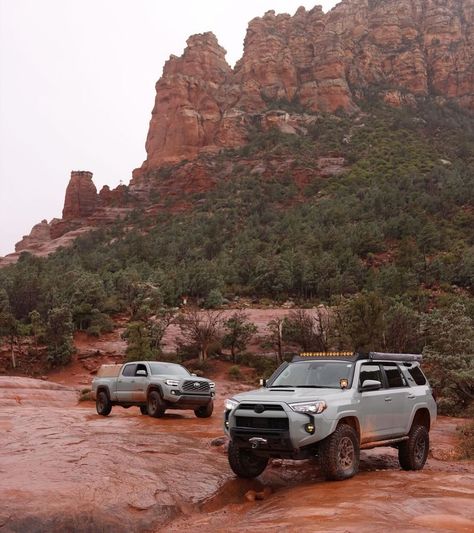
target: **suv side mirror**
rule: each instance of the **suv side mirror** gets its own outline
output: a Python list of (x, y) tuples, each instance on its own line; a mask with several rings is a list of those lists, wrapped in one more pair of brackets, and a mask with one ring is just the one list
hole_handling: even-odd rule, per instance
[(369, 380), (364, 380), (360, 389), (361, 392), (371, 391), (378, 390), (382, 388), (382, 384), (380, 381), (376, 380), (372, 380), (368, 379)]
[(146, 378), (147, 374), (146, 370), (141, 369), (136, 371), (135, 376), (145, 376)]
[(260, 386), (265, 387), (266, 387), (267, 381), (266, 379), (262, 378), (260, 378), (259, 381)]
[(192, 376), (196, 377), (198, 375), (195, 373), (191, 373), (191, 377)]

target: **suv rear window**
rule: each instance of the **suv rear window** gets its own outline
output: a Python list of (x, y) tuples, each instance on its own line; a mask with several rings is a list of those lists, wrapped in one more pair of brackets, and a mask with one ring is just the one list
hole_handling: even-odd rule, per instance
[(406, 381), (399, 367), (394, 363), (384, 363), (383, 366), (387, 379), (389, 389), (390, 388), (403, 387), (407, 386)]
[(424, 385), (428, 382), (427, 381), (424, 375), (419, 366), (413, 366), (410, 368), (408, 368), (408, 371), (411, 376), (417, 385)]

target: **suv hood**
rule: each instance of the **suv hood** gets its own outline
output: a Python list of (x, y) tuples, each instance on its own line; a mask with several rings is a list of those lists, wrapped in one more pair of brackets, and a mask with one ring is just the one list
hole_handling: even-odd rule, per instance
[(262, 388), (232, 396), (232, 398), (239, 402), (277, 402), (290, 403), (335, 398), (340, 398), (348, 389), (318, 388), (297, 388), (290, 387), (286, 388)]

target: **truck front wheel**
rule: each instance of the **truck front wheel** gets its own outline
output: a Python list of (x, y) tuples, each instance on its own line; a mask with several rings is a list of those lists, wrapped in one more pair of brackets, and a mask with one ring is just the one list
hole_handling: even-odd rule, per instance
[(360, 449), (358, 436), (355, 430), (350, 426), (346, 424), (340, 424), (333, 433), (320, 443), (320, 464), (322, 472), (327, 480), (343, 480), (352, 477), (359, 471)]
[(207, 418), (211, 416), (213, 412), (213, 400), (211, 400), (208, 404), (204, 406), (200, 406), (200, 407), (194, 410), (196, 417), (203, 418)]
[(421, 470), (426, 462), (429, 450), (429, 433), (426, 427), (422, 425), (416, 425), (412, 427), (408, 436), (408, 440), (399, 444), (399, 458), (400, 466), (405, 470)]
[(251, 450), (240, 448), (231, 441), (228, 448), (228, 458), (231, 468), (236, 475), (241, 478), (253, 478), (259, 476), (265, 469), (268, 463), (268, 458), (255, 455)]
[(147, 411), (150, 416), (158, 418), (163, 417), (165, 413), (166, 407), (164, 402), (159, 392), (154, 390), (149, 393), (147, 403)]
[(102, 390), (97, 393), (96, 402), (96, 410), (99, 415), (105, 416), (109, 415), (112, 409), (112, 404), (106, 392)]

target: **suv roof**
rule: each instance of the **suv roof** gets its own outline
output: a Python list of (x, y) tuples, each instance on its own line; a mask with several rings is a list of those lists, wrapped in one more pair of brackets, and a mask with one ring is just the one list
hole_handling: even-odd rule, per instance
[(294, 356), (292, 362), (295, 362), (307, 360), (337, 360), (350, 361), (352, 362), (360, 360), (387, 361), (406, 362), (421, 362), (422, 358), (422, 354), (406, 354), (394, 353), (372, 352), (361, 352), (339, 351), (335, 351), (333, 352), (303, 352), (298, 355)]

